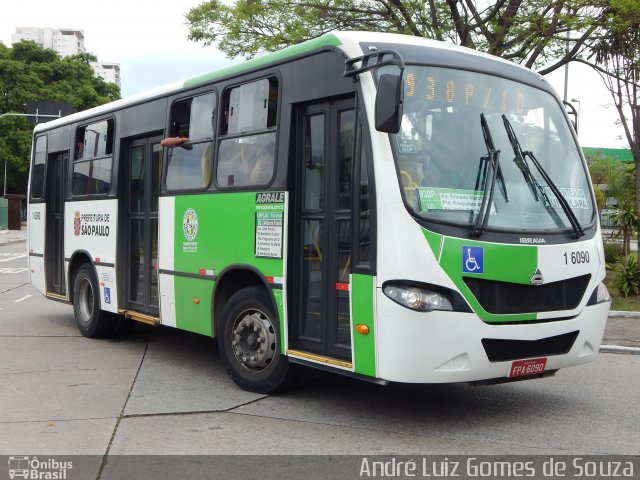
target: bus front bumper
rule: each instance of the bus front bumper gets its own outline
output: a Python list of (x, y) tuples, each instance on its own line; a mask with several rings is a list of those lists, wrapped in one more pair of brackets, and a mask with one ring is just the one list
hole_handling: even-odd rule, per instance
[[(593, 361), (600, 347), (610, 306), (608, 302), (586, 307), (576, 316), (570, 319), (526, 324), (488, 324), (482, 321), (473, 313), (435, 311), (431, 312), (416, 312), (396, 304), (378, 290), (377, 300), (376, 353), (377, 377), (388, 381), (412, 383), (437, 383), (468, 382), (508, 378), (515, 358), (507, 361), (490, 361), (482, 342), (483, 339), (534, 341), (579, 332), (568, 353), (551, 355), (538, 355), (546, 358), (545, 372)], [(532, 358), (529, 354), (521, 358)]]

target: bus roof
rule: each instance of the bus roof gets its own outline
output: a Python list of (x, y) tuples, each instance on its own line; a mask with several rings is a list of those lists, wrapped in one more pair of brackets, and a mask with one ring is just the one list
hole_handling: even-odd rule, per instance
[(469, 55), (500, 63), (511, 68), (522, 69), (541, 77), (530, 70), (507, 60), (467, 48), (443, 42), (408, 35), (357, 31), (336, 31), (321, 36), (242, 63), (204, 74), (178, 81), (96, 107), (45, 123), (38, 124), (34, 129), (34, 133), (48, 130), (61, 126), (115, 111), (156, 98), (177, 93), (185, 89), (191, 88), (225, 78), (246, 73), (270, 65), (279, 63), (294, 57), (312, 53), (324, 48), (338, 48), (344, 52), (347, 57), (351, 58), (362, 55), (361, 43), (379, 43), (412, 46), (422, 46), (432, 49), (447, 50), (461, 54)]

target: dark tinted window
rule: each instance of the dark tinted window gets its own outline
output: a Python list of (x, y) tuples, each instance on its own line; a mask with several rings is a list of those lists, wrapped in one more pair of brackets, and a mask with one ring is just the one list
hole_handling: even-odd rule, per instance
[(33, 164), (31, 174), (31, 199), (40, 199), (43, 197), (44, 189), (44, 185), (46, 160), (47, 140), (46, 136), (41, 136), (36, 139), (33, 156)]
[(188, 138), (189, 142), (180, 146), (169, 148), (167, 159), (167, 165), (166, 186), (168, 190), (196, 190), (206, 188), (210, 181), (213, 162), (213, 121), (216, 103), (216, 95), (212, 92), (203, 95), (175, 102), (171, 111), (171, 136)]
[(76, 196), (109, 194), (111, 186), (112, 166), (113, 160), (114, 124), (113, 120), (106, 120), (77, 128), (75, 154), (72, 170), (72, 194)]
[(219, 186), (228, 187), (267, 186), (274, 176), (276, 161), (276, 129), (278, 98), (278, 83), (275, 77), (252, 82), (229, 89), (224, 94), (224, 114), (221, 127), (221, 139), (219, 144), (216, 182)]

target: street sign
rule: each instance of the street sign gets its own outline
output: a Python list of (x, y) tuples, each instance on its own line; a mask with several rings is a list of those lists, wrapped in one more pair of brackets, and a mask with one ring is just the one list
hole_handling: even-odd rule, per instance
[(54, 119), (55, 116), (65, 116), (71, 114), (73, 111), (73, 107), (70, 103), (47, 101), (26, 101), (26, 114), (29, 115), (27, 119), (29, 123), (34, 124), (47, 122)]

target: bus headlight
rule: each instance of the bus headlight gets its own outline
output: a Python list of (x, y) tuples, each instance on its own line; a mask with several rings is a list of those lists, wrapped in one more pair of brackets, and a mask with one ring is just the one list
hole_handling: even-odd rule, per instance
[(587, 306), (592, 305), (598, 304), (611, 301), (611, 297), (610, 296), (607, 288), (604, 283), (600, 283), (593, 292), (588, 302), (587, 301)]
[(390, 299), (403, 306), (410, 309), (420, 311), (446, 310), (451, 311), (453, 310), (451, 302), (447, 297), (440, 293), (414, 286), (395, 284), (388, 284), (382, 288), (384, 293)]

